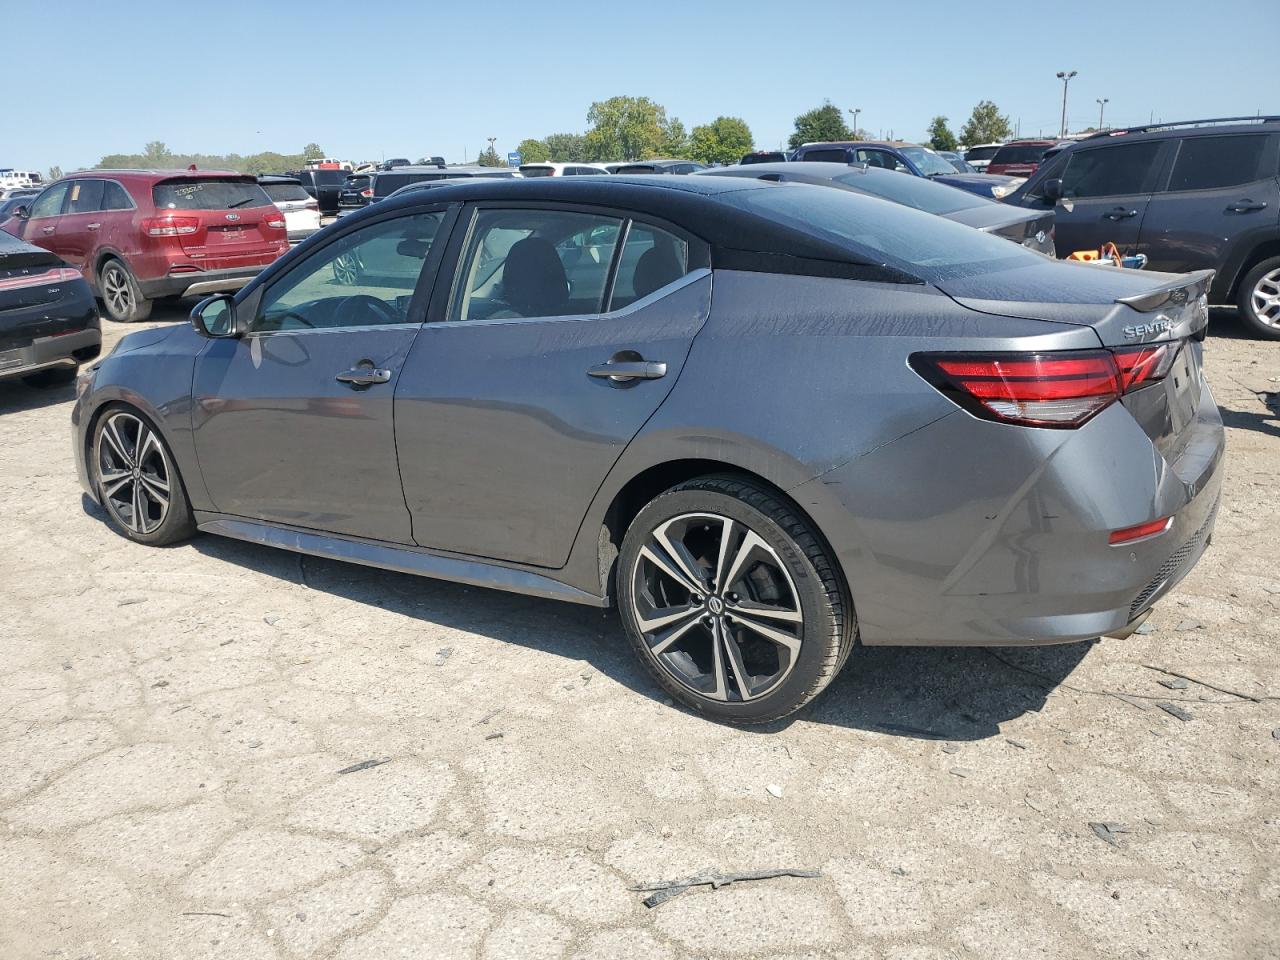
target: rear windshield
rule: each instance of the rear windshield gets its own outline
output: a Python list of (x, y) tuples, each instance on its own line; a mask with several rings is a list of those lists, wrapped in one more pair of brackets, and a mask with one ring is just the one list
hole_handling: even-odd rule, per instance
[(234, 209), (270, 205), (272, 201), (258, 183), (250, 181), (226, 180), (203, 178), (187, 180), (183, 179), (169, 180), (158, 183), (153, 187), (153, 202), (158, 209), (207, 210)]
[(933, 215), (868, 196), (811, 185), (785, 183), (765, 189), (746, 189), (723, 194), (724, 200), (752, 214), (841, 246), (860, 261), (889, 265), (927, 282), (936, 283), (952, 278), (980, 275), (1014, 267), (1044, 264), (1044, 257), (1001, 238)]
[(344, 189), (350, 189), (361, 190), (369, 186), (371, 178), (369, 175), (354, 175), (352, 176), (347, 176), (343, 185)]
[(845, 163), (848, 159), (848, 151), (844, 148), (818, 148), (804, 151), (803, 157), (804, 161)]
[(261, 184), (265, 192), (273, 202), (304, 201), (309, 200), (310, 196), (300, 184), (280, 183)]
[(436, 173), (407, 173), (395, 172), (378, 174), (374, 179), (374, 195), (378, 198), (384, 198), (404, 186), (414, 183), (444, 179), (450, 175), (445, 172), (441, 171)]
[(885, 171), (867, 171), (844, 174), (833, 178), (838, 182), (847, 184), (859, 190), (936, 215), (942, 215), (993, 203), (975, 194), (958, 188), (916, 177), (904, 176), (900, 173)]
[(980, 146), (969, 149), (965, 152), (964, 157), (965, 161), (984, 160), (991, 159), (1000, 148), (999, 146)]
[(533, 165), (521, 165), (520, 171), (525, 178), (553, 176), (555, 169), (549, 166)]
[(764, 153), (749, 154), (743, 157), (740, 162), (743, 165), (750, 164), (780, 162), (785, 162), (786, 158), (785, 154), (778, 152), (762, 152)]
[(659, 172), (656, 166), (644, 164), (621, 165), (615, 172), (617, 174), (649, 174)]
[(346, 171), (338, 170), (315, 170), (306, 172), (313, 175), (315, 184), (330, 185), (339, 184), (343, 182), (348, 175)]
[(1052, 145), (1007, 145), (998, 149), (990, 162), (998, 164), (1010, 164), (1039, 163)]

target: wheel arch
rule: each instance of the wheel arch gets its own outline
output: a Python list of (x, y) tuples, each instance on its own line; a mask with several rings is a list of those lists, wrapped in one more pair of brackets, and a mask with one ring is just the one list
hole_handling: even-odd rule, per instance
[(1247, 248), (1247, 252), (1240, 259), (1229, 277), (1222, 278), (1226, 281), (1225, 291), (1220, 298), (1224, 303), (1235, 304), (1240, 292), (1240, 286), (1247, 274), (1259, 263), (1270, 258), (1280, 256), (1280, 236), (1272, 232), (1272, 237), (1257, 242)]

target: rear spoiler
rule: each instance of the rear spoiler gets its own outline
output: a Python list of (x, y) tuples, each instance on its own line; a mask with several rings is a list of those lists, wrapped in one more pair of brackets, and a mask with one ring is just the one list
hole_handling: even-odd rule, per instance
[(1115, 302), (1128, 306), (1140, 312), (1150, 312), (1171, 303), (1179, 305), (1192, 301), (1207, 293), (1216, 271), (1210, 269), (1182, 275), (1142, 293), (1118, 298)]

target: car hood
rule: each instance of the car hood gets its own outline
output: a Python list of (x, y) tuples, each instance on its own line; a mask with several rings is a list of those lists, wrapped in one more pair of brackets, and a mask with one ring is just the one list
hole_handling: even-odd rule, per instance
[(192, 354), (196, 351), (202, 341), (187, 324), (173, 324), (165, 326), (152, 328), (131, 333), (122, 338), (111, 352), (111, 355), (121, 355), (138, 351), (171, 340), (175, 346), (181, 342), (183, 330), (192, 337)]
[(934, 181), (963, 187), (972, 190), (976, 187), (981, 187), (985, 186), (989, 188), (999, 185), (1022, 179), (1017, 177), (979, 173), (957, 173), (953, 174), (940, 174), (928, 178)]

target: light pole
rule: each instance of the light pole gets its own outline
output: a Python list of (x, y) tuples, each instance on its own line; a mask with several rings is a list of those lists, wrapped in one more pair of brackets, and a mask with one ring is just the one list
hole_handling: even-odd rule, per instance
[(1104, 130), (1103, 121), (1105, 106), (1109, 101), (1109, 98), (1100, 98), (1095, 101), (1099, 104), (1100, 109), (1099, 114), (1099, 122), (1098, 127), (1099, 131)]
[(847, 111), (853, 116), (853, 128), (852, 132), (854, 137), (858, 137), (858, 115), (862, 112), (860, 108), (847, 108)]
[(1055, 75), (1064, 82), (1063, 93), (1062, 116), (1061, 122), (1060, 136), (1065, 137), (1067, 133), (1067, 92), (1070, 79), (1077, 75), (1077, 70), (1072, 70), (1068, 72), (1060, 71)]

